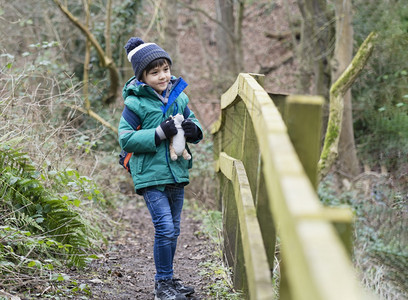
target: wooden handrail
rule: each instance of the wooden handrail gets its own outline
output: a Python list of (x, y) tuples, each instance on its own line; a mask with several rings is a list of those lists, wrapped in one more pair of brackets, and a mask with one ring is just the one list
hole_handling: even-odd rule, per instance
[(242, 162), (231, 157), (223, 152), (220, 156), (219, 163), (220, 171), (232, 182), (238, 214), (238, 221), (240, 226), (241, 238), (243, 242), (243, 253), (245, 260), (249, 294), (251, 299), (273, 299), (274, 295), (268, 262), (262, 240), (262, 236), (256, 216), (256, 212), (247, 176)]
[[(316, 144), (317, 137), (311, 138), (313, 150), (306, 157), (314, 161), (308, 165), (306, 158), (301, 164), (296, 148), (290, 139), (297, 135), (289, 132), (282, 116), (267, 93), (251, 74), (239, 74), (238, 78), (228, 91), (221, 97), (221, 116), (213, 128), (215, 156), (217, 160), (217, 168), (223, 175), (220, 179), (224, 188), (228, 182), (232, 183), (234, 192), (227, 189), (219, 195), (227, 209), (224, 218), (230, 218), (225, 224), (235, 226), (228, 212), (243, 211), (244, 201), (253, 203), (259, 228), (265, 247), (269, 269), (273, 269), (274, 251), (274, 231), (278, 231), (283, 262), (282, 279), (280, 295), (281, 299), (343, 300), (364, 299), (364, 294), (356, 278), (347, 249), (341, 240), (332, 223), (350, 224), (353, 217), (349, 209), (324, 208), (316, 194), (315, 174), (317, 161), (313, 151), (318, 151)], [(237, 232), (241, 232), (238, 242), (231, 228), (226, 228), (225, 233), (232, 236), (227, 246), (245, 248), (231, 250), (229, 254), (239, 256), (240, 251), (244, 252), (244, 265), (248, 267), (248, 260), (252, 256), (246, 252), (251, 251), (252, 235), (247, 233), (246, 217), (238, 212), (239, 222)], [(297, 98), (290, 95), (289, 105), (291, 101), (298, 105), (308, 104), (317, 106), (316, 114), (321, 112), (322, 99), (318, 97), (309, 97)], [(235, 273), (244, 270), (248, 281), (247, 287), (242, 279), (238, 280), (241, 288), (249, 290), (250, 299), (256, 299), (253, 283), (249, 283), (250, 271), (234, 266)], [(303, 111), (301, 106), (285, 109), (286, 119)], [(238, 179), (238, 168), (240, 173), (251, 173), (245, 183)], [(299, 149), (306, 146), (304, 137), (298, 135), (296, 143), (304, 143)], [(291, 130), (299, 130), (302, 125), (289, 125)], [(235, 208), (231, 208), (231, 198), (235, 199)], [(266, 190), (266, 195), (262, 198), (262, 189)], [(240, 188), (241, 183), (245, 185), (244, 192)], [(262, 75), (256, 75), (257, 80), (262, 79)], [(268, 231), (273, 238), (268, 241)], [(229, 259), (236, 264), (239, 259)], [(305, 167), (311, 168), (305, 173)], [(242, 199), (242, 192), (247, 196)], [(303, 136), (308, 131), (302, 131)], [(319, 126), (313, 125), (314, 130)]]

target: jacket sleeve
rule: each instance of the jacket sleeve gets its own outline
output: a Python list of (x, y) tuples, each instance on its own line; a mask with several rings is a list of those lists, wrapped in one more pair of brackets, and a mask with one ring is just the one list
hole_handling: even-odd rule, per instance
[(199, 131), (199, 137), (198, 139), (194, 141), (189, 141), (192, 143), (196, 144), (200, 142), (203, 138), (203, 131), (201, 125), (198, 120), (195, 116), (194, 112), (191, 110), (190, 110), (188, 106), (186, 106), (183, 113), (185, 119), (187, 119), (187, 118), (193, 121), (197, 127)]
[(155, 128), (149, 129), (141, 129), (136, 131), (132, 127), (122, 116), (120, 120), (118, 130), (119, 134), (119, 143), (122, 149), (130, 153), (137, 153), (156, 152), (157, 148), (155, 142)]

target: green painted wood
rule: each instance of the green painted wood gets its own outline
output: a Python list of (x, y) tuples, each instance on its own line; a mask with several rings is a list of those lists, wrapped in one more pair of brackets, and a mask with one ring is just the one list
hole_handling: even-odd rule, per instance
[(236, 247), (237, 243), (236, 238), (237, 238), (238, 220), (238, 212), (235, 204), (234, 193), (233, 187), (231, 182), (227, 181), (224, 186), (223, 201), (223, 226), (224, 248), (224, 254), (227, 260), (228, 267), (234, 268), (236, 264), (236, 254), (237, 256)]
[(268, 260), (269, 265), (271, 270), (273, 270), (275, 263), (275, 256), (276, 234), (276, 227), (274, 222), (267, 191), (263, 175), (260, 179), (260, 182), (258, 192), (258, 199), (256, 207), (257, 218), (260, 225), (263, 240)]
[[(225, 128), (222, 130), (224, 138), (223, 145), (226, 145), (222, 149), (230, 155), (236, 158), (241, 159), (249, 172), (248, 176), (253, 194), (257, 207), (259, 221), (266, 226), (261, 226), (263, 239), (267, 253), (268, 260), (271, 269), (273, 269), (276, 237), (271, 212), (270, 212), (267, 193), (262, 174), (262, 162), (260, 158), (260, 152), (256, 134), (255, 133), (251, 117), (247, 111), (245, 103), (236, 96), (240, 82), (238, 78), (229, 91), (222, 96), (222, 100), (223, 114), (226, 118), (223, 123)], [(238, 133), (243, 133), (243, 140), (239, 143)], [(262, 83), (264, 76), (258, 76), (258, 81)], [(234, 137), (237, 138), (236, 142), (230, 140)], [(239, 124), (243, 124), (243, 128), (240, 128)], [(215, 133), (221, 129), (217, 127)], [(260, 110), (256, 107), (253, 107), (254, 110)], [(220, 125), (223, 121), (218, 122)], [(233, 99), (230, 97), (236, 97)]]
[[(290, 139), (293, 144), (307, 175), (316, 189), (318, 184), (318, 175), (317, 166), (320, 155), (321, 143), (321, 133), (322, 107), (324, 103), (324, 99), (319, 96), (291, 95), (278, 94), (268, 93), (281, 114), (287, 128)], [(350, 210), (346, 213), (350, 216), (343, 220), (332, 220), (334, 225), (350, 256), (352, 249), (352, 219)]]
[[(245, 91), (247, 96), (240, 95), (244, 101), (257, 100), (257, 103), (249, 103), (248, 110), (252, 107), (261, 107), (256, 113), (265, 117), (260, 118), (254, 123), (266, 168), (264, 173), (269, 195), (272, 203), (272, 212), (282, 231), (281, 237), (283, 249), (288, 251), (290, 259), (285, 261), (293, 295), (296, 299), (341, 299), (349, 299), (358, 298), (358, 289), (354, 281), (348, 260), (341, 256), (344, 248), (333, 232), (333, 228), (326, 222), (319, 222), (319, 227), (305, 226), (305, 228), (315, 228), (315, 231), (321, 230), (320, 238), (324, 241), (330, 241), (326, 246), (339, 255), (341, 264), (325, 262), (327, 268), (322, 268), (316, 273), (312, 272), (317, 264), (308, 260), (309, 252), (321, 253), (315, 257), (324, 258), (325, 249), (318, 249), (309, 243), (303, 241), (303, 236), (298, 234), (299, 221), (293, 218), (298, 214), (307, 213), (318, 214), (321, 207), (312, 187), (306, 176), (294, 149), (288, 137), (281, 120), (281, 125), (277, 124), (280, 117), (274, 109), (267, 102), (264, 109), (265, 97), (255, 81), (248, 78), (246, 83), (240, 91)], [(330, 282), (331, 275), (327, 271), (329, 266), (336, 266), (337, 282), (341, 281), (348, 289), (341, 288), (328, 293), (326, 288)], [(321, 282), (312, 275), (320, 276), (326, 280)], [(292, 197), (293, 189), (299, 192), (296, 198)], [(251, 98), (250, 94), (257, 94), (256, 98)]]
[(287, 96), (289, 96), (288, 94), (274, 93), (268, 92), (268, 94), (272, 100), (275, 105), (278, 109), (282, 116), (284, 115), (285, 109), (286, 100)]
[(273, 294), (270, 269), (262, 239), (251, 190), (245, 168), (242, 162), (231, 157), (224, 153), (220, 153), (220, 171), (228, 177), (232, 173), (231, 181), (234, 191), (235, 203), (238, 214), (239, 226), (239, 234), (237, 238), (237, 256), (234, 267), (234, 282), (236, 287), (248, 292), (251, 299), (273, 299)]
[[(261, 211), (265, 209), (269, 210), (271, 216), (270, 223), (274, 223), (278, 229), (281, 240), (281, 249), (285, 274), (290, 292), (290, 299), (338, 300), (343, 299), (363, 299), (363, 293), (356, 279), (347, 251), (337, 235), (331, 221), (342, 219), (340, 211), (331, 213), (331, 217), (327, 219), (327, 212), (322, 206), (318, 199), (313, 185), (307, 175), (289, 137), (287, 128), (278, 110), (262, 87), (248, 74), (240, 74), (232, 87), (221, 97), (222, 117), (227, 119), (220, 121), (221, 126), (215, 131), (215, 135), (222, 133), (222, 150), (229, 154), (243, 155), (243, 161), (252, 161), (252, 157), (247, 157), (246, 146), (241, 144), (247, 139), (237, 134), (239, 141), (231, 140), (227, 134), (239, 129), (239, 125), (244, 120), (245, 136), (249, 136), (246, 114), (242, 114), (241, 102), (245, 103), (246, 110), (251, 119), (254, 132), (256, 136), (261, 155), (262, 175), (268, 197), (267, 201), (268, 205), (260, 209), (259, 191), (261, 180), (250, 180), (256, 183), (257, 189), (256, 193), (258, 218)], [(251, 253), (251, 250), (244, 250), (246, 277), (250, 286), (251, 274), (248, 270), (248, 261), (245, 253)], [(245, 226), (239, 221), (243, 250), (246, 246)], [(223, 169), (232, 165), (219, 162), (219, 169), (224, 173)], [(237, 207), (237, 216), (241, 220), (240, 211)], [(233, 174), (227, 172), (228, 176), (234, 180)], [(234, 191), (235, 202), (239, 198)], [(257, 223), (262, 227), (266, 221)], [(290, 108), (289, 112), (299, 108)], [(233, 184), (235, 192), (237, 184)], [(232, 197), (228, 191), (228, 198)], [(220, 161), (224, 158), (220, 155)]]
[(288, 278), (287, 273), (284, 262), (282, 260), (280, 263), (280, 273), (279, 292), (279, 300), (289, 300), (293, 299), (293, 296), (291, 295), (291, 291)]
[(242, 144), (243, 148), (242, 163), (244, 164), (253, 198), (257, 211), (258, 220), (261, 226), (262, 237), (267, 255), (270, 269), (273, 269), (275, 260), (275, 249), (276, 237), (273, 218), (270, 212), (268, 198), (264, 180), (263, 181), (262, 168), (262, 160), (258, 142), (252, 123), (252, 121), (247, 111), (245, 112), (246, 126), (244, 140)]
[(287, 97), (285, 106), (284, 119), (285, 125), (287, 126), (290, 139), (294, 146), (300, 160), (307, 175), (315, 188), (317, 189), (318, 181), (317, 165), (320, 157), (322, 121), (322, 109), (324, 102), (324, 98), (319, 96), (291, 95)]
[[(251, 121), (246, 121), (246, 131), (242, 161), (248, 174), (248, 178), (256, 207), (257, 215), (260, 226), (265, 249), (267, 256), (270, 269), (273, 270), (275, 261), (275, 255), (276, 233), (272, 214), (271, 213), (267, 192), (262, 172), (263, 165), (262, 161), (261, 152), (251, 117), (258, 115), (256, 113), (251, 116), (248, 111), (248, 106), (246, 102), (247, 111), (246, 109), (245, 116), (246, 120), (251, 119)], [(265, 76), (258, 74), (249, 74), (262, 88), (264, 84)], [(251, 109), (256, 112), (258, 110), (260, 113), (260, 107), (255, 106)], [(278, 99), (286, 99), (283, 97), (277, 96)]]
[(335, 228), (337, 233), (342, 241), (347, 251), (350, 260), (353, 254), (353, 242), (352, 238), (353, 234), (353, 226), (352, 222), (335, 222), (335, 221), (331, 223), (333, 224)]
[(246, 265), (244, 255), (244, 253), (242, 235), (240, 228), (240, 221), (239, 219), (237, 228), (236, 245), (236, 251), (235, 264), (233, 268), (233, 280), (234, 288), (237, 290), (241, 291), (245, 294), (248, 294), (248, 284), (246, 280), (247, 273), (246, 272)]

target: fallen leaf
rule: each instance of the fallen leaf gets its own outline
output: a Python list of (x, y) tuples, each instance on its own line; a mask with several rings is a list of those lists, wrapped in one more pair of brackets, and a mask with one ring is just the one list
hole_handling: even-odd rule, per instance
[(90, 282), (100, 284), (98, 283), (103, 283), (103, 281), (97, 278), (93, 278), (95, 279), (91, 279)]

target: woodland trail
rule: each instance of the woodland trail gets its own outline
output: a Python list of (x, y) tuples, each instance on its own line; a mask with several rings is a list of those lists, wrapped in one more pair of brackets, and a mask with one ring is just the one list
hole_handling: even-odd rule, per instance
[[(142, 199), (131, 198), (128, 203), (124, 203), (113, 211), (111, 217), (116, 223), (113, 233), (108, 237), (109, 243), (101, 259), (97, 260), (78, 274), (77, 282), (88, 284), (91, 295), (88, 296), (92, 299), (154, 299), (153, 291), (155, 270), (154, 265), (153, 252), (154, 229), (151, 222), (150, 215)], [(189, 299), (207, 299), (205, 288), (208, 284), (208, 280), (200, 276), (200, 263), (209, 260), (215, 246), (209, 242), (208, 238), (200, 233), (200, 222), (192, 218), (192, 211), (185, 206), (182, 215), (181, 231), (174, 263), (175, 277), (182, 279), (185, 284), (194, 286), (195, 294)]]

